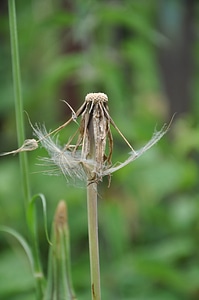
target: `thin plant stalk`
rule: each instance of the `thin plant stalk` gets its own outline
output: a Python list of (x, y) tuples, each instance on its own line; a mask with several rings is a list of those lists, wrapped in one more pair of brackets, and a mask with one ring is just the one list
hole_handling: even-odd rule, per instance
[[(99, 252), (98, 231), (98, 196), (97, 188), (98, 186), (98, 182), (96, 178), (95, 170), (94, 169), (90, 171), (92, 172), (88, 172), (87, 179), (87, 211), (88, 225), (89, 247), (90, 264), (91, 280), (91, 290), (92, 300), (101, 300), (100, 272)], [(89, 148), (89, 158), (95, 160), (96, 160), (96, 147), (97, 147), (95, 138), (94, 119), (93, 115), (89, 116), (90, 120), (87, 125), (88, 131), (88, 139), (90, 147)], [(94, 175), (94, 180), (93, 178)]]
[(101, 300), (100, 277), (99, 252), (98, 237), (98, 219), (97, 198), (97, 183), (93, 182), (94, 183), (88, 183), (87, 190), (87, 200), (88, 222), (89, 244), (90, 263), (91, 279), (91, 289), (92, 299), (95, 300)]
[[(23, 106), (21, 86), (20, 68), (18, 48), (17, 24), (16, 19), (16, 15), (15, 0), (8, 0), (9, 16), (10, 29), (11, 47), (12, 64), (13, 78), (13, 83), (15, 99), (15, 106), (16, 122), (17, 134), (18, 146), (22, 145), (25, 138), (24, 129)], [(28, 176), (28, 168), (27, 157), (26, 153), (20, 153), (19, 159), (20, 161), (20, 166), (22, 171), (23, 189), (25, 202), (25, 206), (27, 206), (27, 201), (31, 199), (30, 192), (30, 188)]]
[[(16, 121), (17, 133), (18, 145), (21, 145), (25, 139), (24, 129), (23, 106), (21, 86), (20, 66), (19, 59), (18, 43), (17, 28), (16, 13), (15, 0), (8, 0), (9, 20), (10, 28), (11, 50), (12, 62), (13, 80), (15, 103)], [(40, 300), (42, 299), (43, 291), (43, 274), (40, 261), (38, 247), (38, 242), (36, 231), (36, 223), (34, 226), (30, 226), (30, 222), (28, 220), (28, 206), (31, 200), (30, 186), (29, 182), (28, 173), (28, 169), (27, 156), (25, 152), (21, 152), (19, 158), (20, 162), (21, 176), (23, 187), (24, 200), (26, 217), (29, 229), (30, 240), (31, 242), (34, 261), (34, 266), (33, 266), (36, 283), (36, 287), (37, 299)], [(34, 210), (32, 217), (32, 221), (35, 214)]]

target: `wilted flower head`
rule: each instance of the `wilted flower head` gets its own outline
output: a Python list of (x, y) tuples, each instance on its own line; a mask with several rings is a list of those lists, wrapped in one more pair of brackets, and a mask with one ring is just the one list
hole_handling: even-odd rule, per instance
[[(155, 132), (149, 142), (143, 147), (136, 152), (120, 131), (109, 114), (108, 101), (107, 95), (103, 93), (89, 93), (85, 98), (85, 100), (81, 107), (75, 113), (68, 103), (67, 105), (72, 109), (72, 117), (65, 123), (53, 131), (48, 133), (44, 126), (40, 127), (37, 125), (33, 127), (34, 133), (37, 136), (38, 140), (26, 140), (22, 146), (18, 150), (6, 153), (4, 154), (17, 153), (23, 151), (28, 151), (36, 149), (36, 145), (40, 142), (42, 146), (46, 149), (50, 157), (41, 159), (49, 166), (52, 167), (50, 174), (57, 174), (57, 167), (66, 178), (78, 179), (89, 182), (102, 180), (103, 176), (109, 175), (125, 166), (139, 157), (161, 139), (163, 135), (167, 132), (169, 126), (164, 126), (159, 132)], [(111, 125), (115, 128), (128, 146), (130, 147), (131, 151), (128, 158), (124, 162), (112, 165), (113, 139), (111, 131)], [(81, 118), (80, 124), (78, 129), (72, 137), (67, 142), (65, 146), (61, 147), (58, 144), (51, 136), (59, 131), (69, 124), (72, 120), (76, 122), (78, 118)]]
[[(44, 158), (43, 160), (49, 165), (56, 165), (66, 178), (77, 178), (81, 180), (86, 180), (90, 181), (97, 180), (101, 180), (105, 176), (109, 175), (125, 166), (139, 157), (161, 139), (168, 129), (168, 126), (162, 128), (159, 132), (155, 132), (149, 142), (143, 147), (136, 152), (119, 130), (110, 116), (109, 112), (107, 95), (103, 93), (88, 93), (83, 104), (76, 113), (73, 110), (73, 115), (70, 120), (51, 133), (47, 133), (45, 127), (39, 128), (37, 125), (33, 130), (44, 148), (48, 151), (50, 158)], [(126, 161), (113, 165), (112, 166), (113, 139), (111, 131), (111, 125), (116, 129), (130, 148), (131, 151)], [(75, 120), (81, 116), (81, 120), (78, 131), (67, 143), (64, 147), (61, 147), (51, 139), (51, 134), (56, 132), (64, 127), (72, 120), (77, 121)], [(77, 134), (77, 140), (75, 144), (72, 144), (73, 140)], [(108, 141), (108, 148), (106, 145)]]

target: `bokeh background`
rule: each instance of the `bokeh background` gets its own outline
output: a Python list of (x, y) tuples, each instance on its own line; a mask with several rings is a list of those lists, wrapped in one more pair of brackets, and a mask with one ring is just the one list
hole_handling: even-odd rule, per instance
[[(136, 149), (144, 145), (151, 137), (155, 129), (159, 129), (176, 114), (169, 132), (160, 142), (132, 164), (113, 174), (110, 188), (106, 179), (99, 186), (99, 222), (102, 298), (110, 300), (156, 300), (199, 299), (199, 121), (199, 2), (195, 0), (121, 0), (95, 1), (16, 0), (21, 72), (24, 109), (28, 114), (32, 123), (44, 123), (48, 130), (53, 129), (66, 121), (71, 115), (71, 110), (59, 99), (64, 99), (77, 111), (88, 92), (103, 92), (108, 94), (110, 113), (119, 128)], [(67, 202), (71, 237), (71, 248), (73, 281), (78, 299), (84, 300), (90, 299), (90, 282), (87, 225), (86, 198), (86, 189), (79, 184), (69, 185), (63, 177), (44, 176), (37, 157), (47, 155), (42, 148), (28, 154), (29, 172), (32, 194), (43, 193), (47, 201), (49, 231), (58, 200), (63, 199)], [(8, 13), (7, 1), (0, 1), (0, 153), (17, 148)], [(0, 298), (5, 300), (34, 299), (34, 284), (27, 258), (19, 244), (6, 234), (0, 233)], [(18, 159), (18, 156), (0, 157), (0, 223), (11, 227), (18, 231), (28, 240)], [(44, 231), (42, 209), (38, 203), (39, 238), (43, 265), (46, 273), (47, 265), (48, 245)], [(117, 132), (113, 128), (114, 142), (114, 162), (121, 161), (128, 157), (129, 150)], [(74, 128), (71, 124), (59, 134), (62, 143), (66, 142)], [(32, 130), (25, 113), (26, 138), (32, 138)]]

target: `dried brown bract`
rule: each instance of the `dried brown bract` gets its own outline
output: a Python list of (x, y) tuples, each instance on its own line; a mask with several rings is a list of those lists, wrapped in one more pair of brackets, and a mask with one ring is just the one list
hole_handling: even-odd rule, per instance
[[(90, 171), (87, 174), (89, 178), (94, 180), (97, 176), (97, 174), (102, 174), (103, 170), (111, 166), (111, 162), (113, 147), (113, 141), (112, 134), (110, 128), (111, 119), (109, 113), (107, 102), (108, 102), (108, 97), (103, 93), (91, 93), (86, 96), (85, 101), (81, 108), (77, 111), (76, 115), (77, 117), (81, 115), (81, 120), (78, 139), (73, 151), (74, 154), (80, 146), (81, 148), (81, 158), (85, 160), (89, 159), (95, 162), (94, 168), (87, 168), (86, 163), (84, 166), (86, 171)], [(66, 144), (66, 149), (71, 148), (70, 142)], [(108, 140), (108, 144), (107, 155), (106, 150), (107, 139)]]
[[(23, 146), (16, 150), (5, 154), (14, 154), (23, 151), (30, 151), (36, 149), (39, 142), (48, 152), (51, 158), (41, 158), (45, 165), (47, 165), (51, 168), (45, 173), (50, 174), (57, 174), (59, 170), (67, 178), (78, 179), (90, 182), (101, 180), (103, 176), (109, 176), (116, 171), (133, 161), (139, 157), (161, 139), (164, 134), (168, 131), (170, 124), (166, 126), (166, 125), (158, 132), (154, 133), (151, 139), (144, 147), (137, 151), (136, 152), (120, 131), (109, 114), (108, 101), (107, 95), (103, 93), (89, 93), (86, 97), (84, 102), (80, 108), (75, 113), (68, 103), (67, 104), (72, 112), (72, 117), (65, 123), (49, 133), (47, 132), (45, 127), (40, 127), (37, 125), (34, 127), (31, 125), (38, 140), (29, 140), (25, 141)], [(113, 141), (111, 130), (111, 125), (115, 128), (120, 135), (131, 150), (129, 157), (122, 163), (116, 165), (112, 165)], [(68, 141), (64, 147), (60, 147), (50, 136), (58, 132), (67, 126), (71, 122), (75, 120), (76, 124), (79, 117), (81, 118), (80, 124), (78, 129), (72, 137)]]

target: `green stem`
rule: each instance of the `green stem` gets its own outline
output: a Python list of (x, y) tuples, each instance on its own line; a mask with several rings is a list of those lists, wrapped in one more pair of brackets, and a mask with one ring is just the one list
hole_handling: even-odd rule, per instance
[[(9, 14), (10, 30), (11, 46), (12, 66), (13, 76), (13, 80), (15, 100), (15, 104), (16, 122), (17, 133), (18, 147), (22, 145), (25, 139), (24, 129), (23, 106), (21, 87), (20, 69), (19, 58), (18, 47), (17, 26), (16, 17), (15, 0), (8, 0)], [(30, 190), (28, 176), (28, 171), (27, 156), (25, 152), (20, 153), (20, 165), (22, 172), (23, 188), (25, 203), (26, 208), (27, 206), (27, 201), (30, 200)]]
[[(12, 62), (13, 80), (15, 100), (16, 123), (17, 131), (18, 146), (20, 147), (23, 143), (25, 139), (24, 129), (23, 106), (21, 87), (20, 66), (19, 60), (18, 43), (17, 28), (16, 15), (15, 0), (8, 0), (9, 20), (10, 28), (11, 50)], [(43, 274), (40, 263), (36, 230), (31, 230), (28, 220), (28, 206), (30, 202), (31, 198), (30, 187), (28, 175), (28, 169), (27, 156), (25, 152), (20, 153), (20, 165), (23, 188), (26, 217), (29, 229), (31, 243), (34, 260), (34, 264), (33, 268), (36, 281), (37, 299), (40, 300), (42, 299), (43, 281)]]
[(97, 183), (93, 182), (94, 183), (88, 183), (87, 192), (87, 202), (88, 218), (88, 222), (89, 244), (90, 261), (91, 277), (91, 289), (92, 299), (95, 300), (101, 300), (100, 277), (99, 255), (98, 234), (98, 223), (97, 202)]

